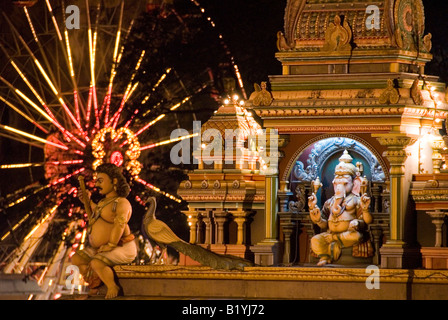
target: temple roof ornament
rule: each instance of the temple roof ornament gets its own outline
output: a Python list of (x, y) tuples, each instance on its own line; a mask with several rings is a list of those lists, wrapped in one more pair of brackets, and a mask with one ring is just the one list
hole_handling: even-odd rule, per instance
[(399, 100), (400, 97), (399, 92), (394, 86), (394, 84), (392, 79), (388, 79), (387, 82), (387, 88), (383, 91), (378, 100), (380, 104), (397, 104)]
[[(353, 36), (353, 43), (357, 49), (367, 49), (390, 48), (428, 53), (431, 48), (431, 34), (424, 36), (424, 13), (422, 0), (393, 0), (381, 2), (367, 0), (363, 1), (341, 0), (288, 0), (285, 11), (284, 33), (278, 34), (278, 46), (280, 51), (294, 50), (299, 51), (321, 50), (323, 45), (327, 43), (329, 30), (334, 28), (333, 23), (339, 31), (336, 15), (340, 17), (342, 22), (341, 26), (346, 30), (349, 29)], [(375, 26), (380, 28), (369, 28), (368, 19), (377, 19)], [(376, 8), (374, 17), (368, 8), (372, 6)]]
[(352, 39), (352, 32), (350, 27), (346, 20), (342, 21), (341, 16), (335, 14), (334, 22), (330, 23), (325, 33), (325, 43), (321, 51), (342, 51), (351, 50), (352, 46), (349, 44)]

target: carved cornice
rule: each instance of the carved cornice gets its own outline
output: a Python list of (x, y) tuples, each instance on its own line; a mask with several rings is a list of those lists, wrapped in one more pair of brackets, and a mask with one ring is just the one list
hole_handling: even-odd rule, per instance
[(338, 125), (330, 126), (283, 126), (277, 127), (280, 133), (308, 132), (312, 133), (335, 132), (382, 132), (391, 130), (392, 126), (378, 125), (360, 125), (358, 126), (350, 124), (345, 125), (347, 126), (336, 126)]
[(445, 202), (447, 209), (448, 207), (448, 190), (446, 189), (444, 190), (430, 190), (420, 191), (412, 190), (411, 193), (410, 193), (413, 199), (416, 203), (429, 203), (433, 204), (435, 202)]
[[(301, 106), (300, 102), (296, 102), (299, 106), (272, 106), (269, 108), (260, 108), (254, 109), (257, 115), (263, 118), (271, 118), (312, 117), (343, 116), (364, 116), (368, 115), (385, 116), (394, 116), (398, 115), (427, 118), (434, 118), (434, 109), (419, 107), (397, 106), (399, 107), (369, 106), (363, 105), (363, 101), (358, 101), (359, 106), (352, 106), (348, 107), (346, 106), (355, 104), (354, 102), (345, 104), (345, 106), (335, 106), (335, 104), (341, 104), (341, 101), (316, 101), (313, 106)], [(435, 118), (444, 119), (448, 116), (448, 111), (444, 110), (438, 110)]]
[(190, 202), (209, 202), (207, 201), (216, 202), (220, 202), (224, 201), (229, 202), (229, 201), (236, 202), (245, 202), (250, 201), (257, 202), (261, 202), (265, 201), (265, 195), (237, 195), (239, 196), (231, 195), (211, 195), (185, 194), (181, 194), (183, 200)]
[(377, 139), (381, 145), (386, 146), (389, 148), (397, 148), (402, 149), (409, 145), (411, 145), (417, 140), (416, 138), (412, 138), (403, 134), (397, 133), (390, 133), (386, 134), (380, 134), (374, 135)]

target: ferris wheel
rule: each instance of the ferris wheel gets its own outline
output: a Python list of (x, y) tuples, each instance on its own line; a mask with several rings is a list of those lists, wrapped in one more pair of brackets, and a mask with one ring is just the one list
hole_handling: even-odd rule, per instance
[[(71, 1), (70, 6), (63, 0), (34, 0), (30, 1), (14, 1), (3, 9), (0, 27), (0, 147), (3, 151), (0, 160), (0, 174), (4, 181), (11, 178), (11, 183), (2, 182), (0, 197), (0, 268), (5, 272), (23, 272), (30, 262), (39, 260), (48, 267), (48, 256), (52, 262), (66, 243), (82, 240), (83, 229), (81, 204), (77, 198), (77, 176), (82, 175), (90, 182), (96, 167), (102, 163), (111, 162), (121, 167), (131, 186), (131, 199), (144, 206), (145, 194), (153, 193), (178, 206), (183, 200), (175, 194), (175, 184), (157, 185), (162, 180), (152, 173), (158, 168), (173, 169), (167, 157), (170, 144), (193, 137), (191, 130), (193, 121), (206, 121), (217, 107), (220, 99), (236, 90), (245, 95), (238, 68), (213, 21), (196, 0), (157, 0)], [(191, 133), (170, 140), (170, 133), (177, 128), (184, 128)], [(46, 237), (52, 240), (47, 243), (41, 241)]]

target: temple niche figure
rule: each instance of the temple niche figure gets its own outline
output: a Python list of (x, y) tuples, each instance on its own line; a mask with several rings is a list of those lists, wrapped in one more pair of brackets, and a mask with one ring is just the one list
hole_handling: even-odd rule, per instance
[(367, 185), (367, 179), (361, 177), (359, 170), (352, 162), (353, 158), (345, 150), (339, 159), (339, 163), (335, 169), (335, 176), (333, 182), (335, 195), (324, 203), (321, 211), (317, 205), (317, 199), (316, 195), (318, 188), (314, 188), (312, 195), (308, 199), (308, 203), (312, 222), (320, 227), (323, 232), (312, 237), (311, 242), (311, 249), (319, 258), (318, 266), (322, 266), (337, 261), (341, 256), (342, 248), (351, 247), (355, 248), (366, 243), (365, 235), (364, 234), (368, 226), (372, 221), (372, 216), (369, 212), (370, 199), (365, 192)]

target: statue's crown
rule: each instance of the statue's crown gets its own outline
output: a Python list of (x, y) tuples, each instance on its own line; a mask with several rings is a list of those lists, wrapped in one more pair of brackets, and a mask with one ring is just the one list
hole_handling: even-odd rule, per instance
[(339, 164), (336, 166), (335, 171), (335, 175), (347, 175), (355, 176), (357, 171), (357, 167), (354, 165), (352, 163), (353, 158), (350, 156), (347, 150), (344, 150), (343, 154), (342, 155), (339, 159)]

